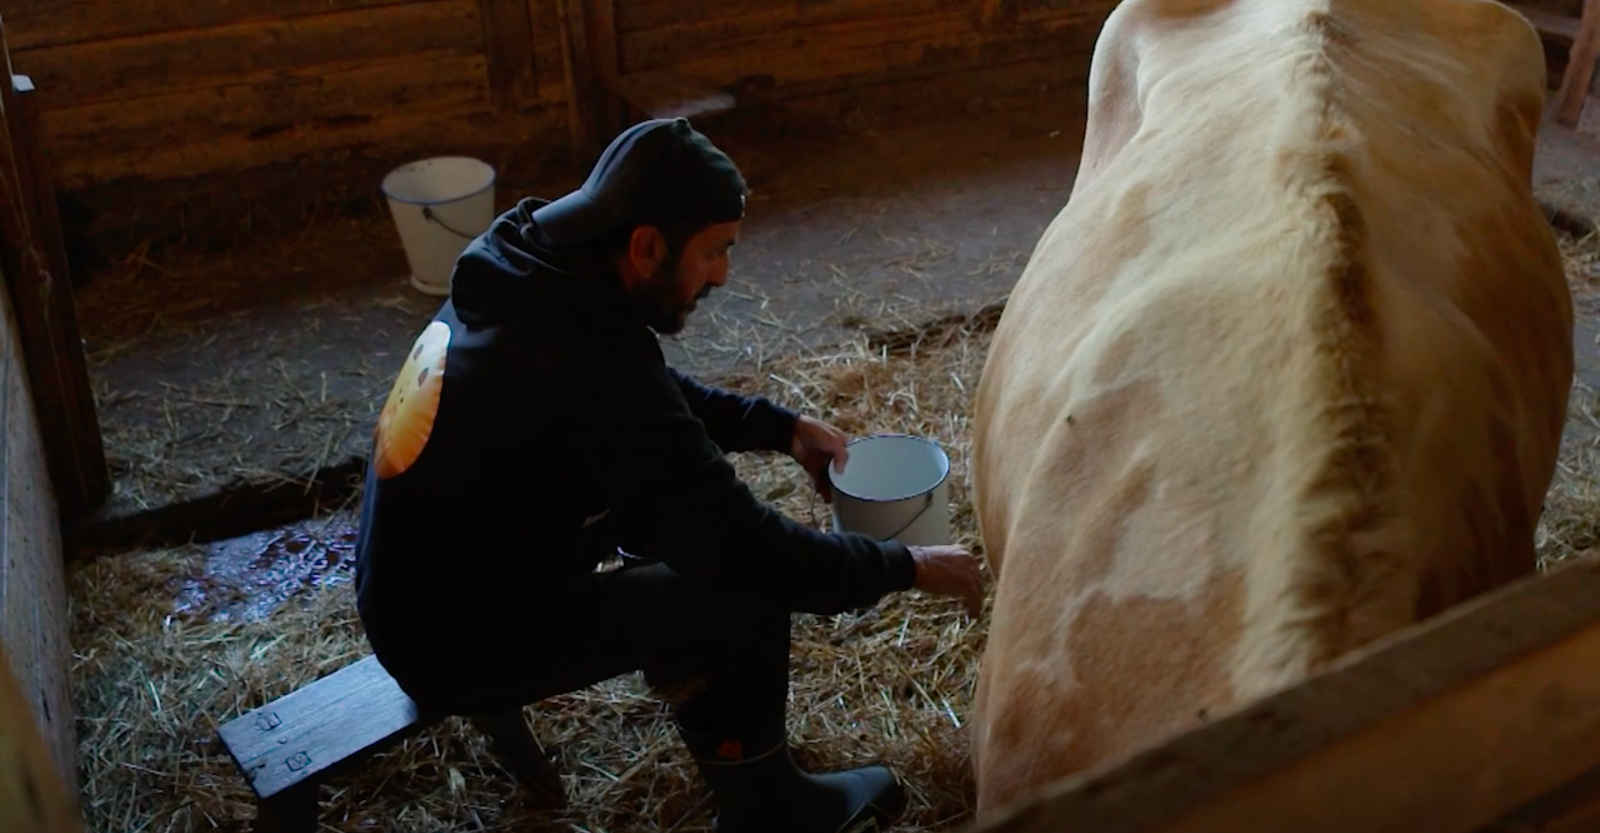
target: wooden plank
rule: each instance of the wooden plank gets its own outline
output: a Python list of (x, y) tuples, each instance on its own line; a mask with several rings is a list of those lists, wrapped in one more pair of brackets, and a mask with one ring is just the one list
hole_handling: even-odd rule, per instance
[(592, 66), (598, 76), (604, 80), (614, 79), (621, 71), (613, 0), (584, 0), (586, 11), (586, 31)]
[(4, 9), (4, 17), (12, 36), (13, 51), (231, 24), (252, 21), (277, 19), (416, 2), (412, 0), (235, 0), (185, 4), (177, 15), (172, 4), (163, 0), (9, 0)]
[(976, 0), (720, 0), (632, 0), (621, 5), (617, 11), (618, 32), (625, 33), (708, 24), (716, 25), (737, 19), (764, 20), (768, 25), (827, 22), (897, 16), (922, 12), (972, 10)]
[[(26, 108), (12, 85), (4, 29), (0, 28), (0, 125), (0, 274), (9, 292), (0, 294), (0, 511), (0, 642), (12, 647), (13, 655), (0, 663), (0, 671), (15, 674), (30, 715), (23, 725), (39, 729), (60, 783), (76, 785), (76, 738), (66, 677), (68, 663), (66, 605), (59, 518), (50, 488), (51, 476), (41, 445), (40, 422), (29, 389), (30, 364), (21, 322), (11, 300), (23, 285), (29, 289), (22, 295), (38, 308), (47, 298), (39, 293), (48, 286), (39, 280), (46, 267), (31, 159), (35, 160), (26, 123)], [(32, 358), (49, 356), (41, 351)]]
[[(584, 0), (586, 19), (585, 26), (590, 54), (590, 64), (596, 80), (605, 88), (612, 89), (622, 72), (622, 64), (618, 49), (618, 38), (613, 0)], [(592, 101), (598, 143), (606, 143), (623, 128), (624, 112), (620, 102), (610, 95), (599, 95)]]
[(558, 100), (565, 102), (567, 78), (562, 40), (562, 25), (557, 0), (526, 0), (534, 42), (534, 62), (539, 101), (541, 105)]
[(80, 810), (75, 797), (76, 791), (67, 789), (55, 771), (47, 747), (33, 723), (33, 715), (26, 701), (24, 686), (11, 674), (11, 664), (4, 640), (0, 640), (0, 830), (42, 833), (75, 833), (82, 830)]
[(1582, 20), (1571, 51), (1561, 86), (1557, 94), (1556, 121), (1569, 127), (1576, 127), (1580, 120), (1585, 102), (1588, 98), (1597, 60), (1600, 60), (1600, 0), (1586, 0)]
[(734, 14), (728, 10), (700, 17), (684, 15), (641, 28), (620, 28), (624, 74), (670, 65), (712, 50), (738, 48), (740, 44), (766, 36), (822, 43), (830, 28), (853, 23), (871, 25), (930, 15), (971, 19), (969, 2), (955, 6), (947, 0), (889, 0), (870, 4), (835, 0), (813, 3), (753, 3)]
[(534, 102), (537, 97), (534, 57), (534, 35), (527, 0), (480, 0), (480, 13), (483, 23), (485, 50), (488, 63), (488, 79), (491, 98), (497, 110), (520, 109)]
[(260, 798), (267, 798), (326, 771), (369, 748), (405, 732), (420, 719), (416, 706), (372, 655), (220, 726), (218, 734)]
[(0, 571), (8, 574), (0, 604), (7, 611), (0, 638), (11, 648), (19, 680), (25, 684), (24, 695), (32, 708), (34, 724), (44, 737), (61, 782), (76, 788), (76, 729), (73, 723), (68, 676), (70, 652), (67, 646), (67, 602), (60, 531), (41, 442), (39, 420), (32, 405), (21, 345), (16, 339), (17, 321), (8, 302), (4, 303), (5, 369), (0, 374), (0, 394), (5, 400), (0, 409), (0, 429), (5, 435), (3, 467), (4, 550), (8, 562)]
[(587, 48), (588, 39), (584, 9), (584, 0), (555, 0), (557, 11), (567, 103), (567, 112), (571, 144), (574, 154), (581, 158), (597, 142), (598, 132), (595, 114), (599, 95), (591, 60), (591, 55)]
[(1600, 768), (1596, 768), (1553, 791), (1537, 798), (1481, 829), (1478, 833), (1592, 833), (1600, 828)]
[[(673, 68), (685, 75), (721, 82), (755, 76), (769, 76), (776, 87), (800, 84), (837, 81), (852, 83), (895, 70), (912, 68), (932, 75), (963, 66), (1029, 60), (1052, 51), (1071, 52), (1082, 40), (1094, 38), (1104, 17), (1104, 9), (1094, 12), (1054, 12), (1025, 19), (1024, 25), (982, 34), (969, 14), (943, 13), (888, 20), (859, 21), (815, 27), (804, 35), (764, 34), (705, 52), (701, 57), (677, 60)], [(828, 55), (828, 61), (817, 61), (814, 56), (820, 51)]]
[(49, 89), (53, 108), (117, 99), (121, 100), (266, 80), (283, 71), (301, 71), (335, 60), (342, 63), (402, 58), (425, 51), (452, 50), (461, 55), (482, 54), (483, 32), (476, 0), (433, 0), (286, 20), (258, 22), (33, 50), (16, 55), (17, 71), (31, 74), (41, 89)]
[(1261, 819), (1271, 819), (1274, 829), (1302, 831), (1472, 831), (1600, 766), (1600, 562), (1584, 558), (1501, 588), (1384, 639), (1310, 679), (1122, 761), (1066, 779), (1031, 801), (989, 818), (976, 829), (1012, 833), (1080, 829), (1108, 833), (1141, 831), (1232, 831), (1258, 828)]
[(78, 179), (84, 170), (100, 167), (107, 158), (132, 170), (140, 154), (159, 148), (185, 147), (202, 154), (218, 142), (262, 140), (287, 131), (303, 133), (334, 126), (371, 123), (397, 113), (451, 113), (466, 109), (487, 109), (490, 105), (486, 59), (481, 56), (461, 56), (449, 50), (438, 50), (395, 61), (366, 62), (291, 73), (252, 83), (233, 84), (124, 101), (110, 101), (50, 111), (44, 114), (45, 137), (60, 159), (63, 178)]
[(553, 115), (547, 110), (535, 110), (510, 118), (484, 105), (453, 110), (431, 109), (418, 113), (391, 113), (372, 120), (349, 123), (301, 124), (263, 137), (229, 136), (209, 145), (190, 144), (144, 147), (124, 154), (71, 160), (62, 175), (63, 185), (76, 188), (122, 180), (158, 180), (199, 175), (223, 175), (318, 154), (325, 151), (375, 148), (384, 153), (442, 153), (470, 145), (483, 145), (486, 135), (535, 135)]
[(7, 196), (15, 196), (15, 212), (4, 241), (15, 253), (4, 262), (33, 397), (44, 432), (43, 442), (60, 514), (69, 521), (89, 511), (109, 493), (110, 483), (74, 305), (69, 270), (59, 219), (50, 161), (39, 138), (37, 95), (30, 79), (12, 74), (4, 27), (0, 22), (0, 49), (5, 55), (0, 91), (8, 138), (4, 160)]

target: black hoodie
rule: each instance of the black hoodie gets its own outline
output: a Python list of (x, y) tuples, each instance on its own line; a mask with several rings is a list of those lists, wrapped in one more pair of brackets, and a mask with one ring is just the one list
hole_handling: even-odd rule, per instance
[(655, 337), (607, 274), (578, 274), (567, 258), (543, 245), (531, 213), (543, 202), (526, 198), (468, 246), (456, 263), (451, 298), (434, 317), (451, 329), (438, 411), (426, 444), (410, 468), (383, 480), (369, 464), (362, 513), (356, 576), (359, 612), (379, 659), (397, 676), (425, 679), (465, 646), (516, 627), (532, 638), (559, 638), (567, 630), (540, 626), (545, 617), (570, 618), (570, 608), (560, 596), (564, 579), (591, 570), (620, 545), (630, 553), (664, 562), (682, 575), (768, 596), (790, 610), (827, 614), (874, 605), (885, 593), (911, 587), (915, 567), (905, 546), (852, 534), (825, 534), (795, 523), (753, 497), (723, 456), (725, 451), (789, 450), (796, 416), (764, 398), (739, 396), (705, 387), (667, 367)]

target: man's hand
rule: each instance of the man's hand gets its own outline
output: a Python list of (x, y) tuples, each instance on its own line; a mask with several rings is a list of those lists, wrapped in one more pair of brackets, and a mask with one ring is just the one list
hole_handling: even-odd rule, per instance
[(960, 597), (970, 615), (976, 618), (981, 614), (983, 598), (983, 585), (978, 559), (963, 547), (951, 545), (933, 546), (908, 546), (916, 567), (914, 588), (936, 595)]
[(808, 416), (800, 416), (795, 425), (790, 455), (809, 473), (816, 490), (826, 502), (831, 503), (831, 486), (827, 473), (827, 467), (832, 461), (838, 471), (843, 472), (848, 456), (846, 445), (848, 438), (846, 434), (833, 426)]

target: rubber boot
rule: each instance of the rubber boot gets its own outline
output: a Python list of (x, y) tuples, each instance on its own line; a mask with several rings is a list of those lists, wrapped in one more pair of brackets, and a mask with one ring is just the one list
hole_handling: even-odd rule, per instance
[(489, 737), (491, 752), (504, 768), (509, 771), (528, 792), (533, 804), (542, 809), (564, 809), (567, 805), (567, 797), (558, 771), (547, 756), (545, 750), (523, 720), (522, 708), (518, 707), (499, 712), (473, 715), (470, 722)]
[(720, 833), (860, 833), (883, 830), (903, 811), (906, 801), (904, 790), (888, 767), (875, 765), (827, 774), (807, 774), (794, 764), (787, 744), (780, 744), (762, 754), (735, 761), (720, 758), (696, 759), (700, 770), (715, 795), (719, 809), (715, 828)]

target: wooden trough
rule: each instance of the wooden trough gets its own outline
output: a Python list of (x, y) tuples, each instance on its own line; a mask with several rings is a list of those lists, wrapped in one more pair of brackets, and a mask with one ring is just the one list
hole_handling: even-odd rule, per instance
[(1600, 560), (1583, 558), (1493, 592), (1382, 640), (1306, 681), (1122, 761), (1064, 780), (1037, 797), (973, 828), (984, 833), (1091, 831), (1098, 833), (1189, 833), (1255, 830), (1336, 831), (1575, 833), (1600, 829)]

